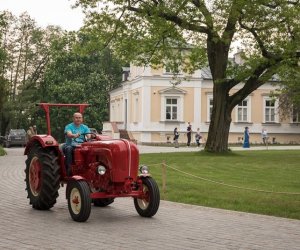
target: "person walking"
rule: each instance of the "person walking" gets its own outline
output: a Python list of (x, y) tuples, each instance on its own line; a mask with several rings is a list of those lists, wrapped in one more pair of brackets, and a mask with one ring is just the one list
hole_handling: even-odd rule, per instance
[(261, 136), (264, 144), (268, 149), (268, 137), (267, 130), (264, 128), (263, 127), (261, 134)]
[(243, 148), (250, 148), (250, 144), (249, 139), (250, 137), (249, 132), (249, 128), (247, 127), (245, 127), (244, 134), (244, 139)]
[(187, 133), (187, 147), (189, 147), (191, 142), (192, 127), (193, 126), (189, 123), (191, 122), (188, 122)]
[(174, 139), (173, 137), (175, 148), (179, 148), (178, 137), (179, 139), (179, 133), (177, 129), (177, 127), (175, 127), (174, 132)]
[(197, 147), (200, 147), (200, 141), (202, 137), (201, 133), (200, 132), (200, 128), (197, 128), (197, 131), (195, 135), (195, 139), (196, 141)]

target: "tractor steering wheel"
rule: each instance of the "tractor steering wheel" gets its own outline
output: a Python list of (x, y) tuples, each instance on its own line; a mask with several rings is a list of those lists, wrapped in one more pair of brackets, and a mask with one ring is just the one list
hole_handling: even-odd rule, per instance
[[(95, 140), (96, 136), (96, 133), (90, 132), (88, 133), (83, 133), (81, 134), (83, 137), (84, 138), (83, 141), (84, 142), (92, 141)], [(80, 138), (81, 139), (80, 137), (77, 138), (75, 138), (74, 141), (78, 143), (82, 143), (82, 141), (77, 140)], [(91, 134), (91, 138), (88, 138), (87, 135), (88, 135)]]

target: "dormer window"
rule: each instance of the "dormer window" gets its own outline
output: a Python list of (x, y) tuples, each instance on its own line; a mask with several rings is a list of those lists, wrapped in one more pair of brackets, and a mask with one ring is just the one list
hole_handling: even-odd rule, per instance
[(166, 65), (164, 69), (164, 74), (173, 74), (173, 73), (170, 67)]

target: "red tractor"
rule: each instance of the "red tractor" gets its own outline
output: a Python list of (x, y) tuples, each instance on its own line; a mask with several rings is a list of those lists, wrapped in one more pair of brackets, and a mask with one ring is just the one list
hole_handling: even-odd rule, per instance
[(68, 177), (66, 173), (65, 162), (65, 157), (58, 142), (51, 136), (50, 119), (50, 107), (78, 107), (80, 113), (83, 113), (88, 104), (54, 104), (40, 103), (39, 106), (45, 111), (46, 115), (47, 127), (48, 133), (44, 135), (36, 135), (28, 142), (24, 154), (27, 155), (25, 174), (26, 172), (26, 188), (28, 195), (29, 201), (33, 208), (40, 210), (47, 210), (54, 206), (57, 197), (60, 184), (66, 184), (66, 198), (68, 201), (68, 208), (71, 216), (74, 221), (83, 222), (89, 218), (92, 203), (96, 206), (103, 207), (113, 203), (115, 198), (122, 197), (133, 197), (135, 207), (139, 215), (145, 217), (151, 217), (156, 214), (159, 207), (160, 199), (160, 195), (158, 186), (154, 179), (149, 175), (147, 166), (139, 166), (139, 152), (137, 146), (133, 143), (124, 139), (112, 139), (105, 135), (91, 133), (93, 136), (85, 136), (86, 140), (75, 148), (72, 167), (72, 176)]

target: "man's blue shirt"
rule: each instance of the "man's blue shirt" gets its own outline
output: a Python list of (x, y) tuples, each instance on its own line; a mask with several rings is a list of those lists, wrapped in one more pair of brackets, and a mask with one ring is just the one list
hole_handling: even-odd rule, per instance
[[(65, 126), (64, 134), (65, 132), (65, 136), (69, 130), (72, 134), (76, 134), (79, 133), (80, 135), (81, 136), (77, 138), (70, 138), (66, 136), (66, 144), (69, 145), (75, 146), (76, 145), (79, 143), (85, 142), (84, 141), (84, 137), (82, 134), (86, 133), (90, 133), (90, 130), (87, 125), (81, 124), (77, 127), (74, 123), (71, 123)], [(76, 139), (76, 142), (75, 140)]]

